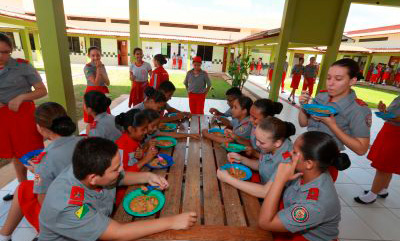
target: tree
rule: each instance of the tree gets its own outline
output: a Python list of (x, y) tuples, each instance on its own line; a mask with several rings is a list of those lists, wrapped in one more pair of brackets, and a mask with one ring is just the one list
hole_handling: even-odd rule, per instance
[(229, 67), (228, 72), (229, 74), (232, 78), (232, 86), (234, 87), (238, 87), (242, 90), (245, 83), (248, 79), (249, 74), (250, 62), (250, 55), (243, 58), (241, 58), (239, 63), (238, 64), (235, 60)]

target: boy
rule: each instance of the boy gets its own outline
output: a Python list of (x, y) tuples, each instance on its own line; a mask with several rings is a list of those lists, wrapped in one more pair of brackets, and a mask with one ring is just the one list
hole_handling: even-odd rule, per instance
[(220, 118), (223, 117), (232, 117), (232, 113), (231, 111), (233, 103), (233, 101), (239, 98), (242, 94), (241, 90), (237, 87), (232, 87), (226, 91), (226, 97), (229, 108), (226, 112), (223, 113), (218, 110), (215, 108), (210, 108), (209, 112), (214, 115), (217, 119), (221, 121), (223, 125), (224, 125), (231, 128), (236, 120), (233, 117), (232, 121), (230, 121), (226, 118)]

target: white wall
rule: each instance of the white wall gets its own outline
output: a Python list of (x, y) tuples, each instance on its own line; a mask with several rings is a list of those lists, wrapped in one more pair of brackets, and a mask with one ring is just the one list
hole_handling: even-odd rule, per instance
[[(108, 65), (118, 65), (118, 50), (117, 41), (116, 39), (102, 38), (101, 39), (102, 59), (103, 64)], [(128, 51), (129, 53), (129, 48)]]
[[(377, 35), (369, 36), (356, 37), (352, 37), (357, 41), (354, 43), (350, 43), (352, 44), (346, 43), (346, 44), (364, 47), (367, 48), (400, 48), (400, 33), (396, 33), (398, 34)], [(359, 39), (372, 38), (378, 38), (381, 37), (388, 37), (388, 41), (382, 41), (364, 42), (359, 42)]]

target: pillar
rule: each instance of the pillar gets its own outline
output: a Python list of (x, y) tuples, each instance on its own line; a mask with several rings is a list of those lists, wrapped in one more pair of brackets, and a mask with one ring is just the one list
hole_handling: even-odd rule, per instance
[(294, 59), (295, 52), (293, 51), (291, 51), (289, 57), (288, 68), (287, 72), (286, 77), (290, 77), (291, 71), (293, 67)]
[(88, 51), (91, 46), (90, 45), (90, 37), (85, 36), (87, 37), (84, 38), (85, 44), (85, 48), (86, 62), (90, 62), (90, 59), (88, 55)]
[(29, 37), (29, 33), (28, 29), (23, 29), (18, 33), (20, 33), (22, 46), (24, 53), (24, 58), (30, 62), (31, 63), (33, 63), (32, 51)]
[(35, 47), (36, 48), (35, 53), (36, 51), (36, 56), (37, 62), (42, 63), (43, 61), (42, 55), (40, 42), (39, 40), (39, 36), (38, 32), (34, 32), (33, 34)]
[(191, 44), (188, 44), (187, 57), (187, 70), (188, 72), (191, 68)]
[(364, 67), (363, 74), (365, 81), (368, 73), (369, 67), (371, 63), (373, 55), (371, 54), (370, 53), (367, 57), (367, 60)]
[(275, 46), (274, 44), (271, 48), (271, 52), (269, 62), (270, 63), (274, 62), (275, 56)]
[(228, 72), (230, 66), (231, 58), (231, 48), (230, 44), (227, 48), (227, 53), (226, 64), (226, 68), (225, 72)]
[(141, 48), (140, 37), (139, 7), (139, 0), (129, 0), (129, 7), (130, 27), (130, 61), (134, 63), (134, 59), (133, 50), (137, 47)]

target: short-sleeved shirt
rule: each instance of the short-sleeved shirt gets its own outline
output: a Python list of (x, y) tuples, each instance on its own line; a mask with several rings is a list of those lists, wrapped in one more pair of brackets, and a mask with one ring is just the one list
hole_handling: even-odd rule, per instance
[(211, 87), (211, 82), (208, 75), (206, 71), (201, 70), (198, 74), (199, 75), (195, 75), (194, 70), (193, 68), (192, 70), (188, 71), (186, 75), (186, 77), (184, 81), (184, 84), (186, 88), (189, 93), (194, 93), (198, 94), (205, 93), (207, 88)]
[(316, 65), (312, 65), (308, 64), (310, 65), (306, 65), (304, 70), (304, 74), (305, 78), (316, 78), (318, 70), (318, 66)]
[(28, 93), (32, 92), (32, 86), (38, 83), (43, 82), (39, 74), (34, 67), (25, 60), (21, 59), (15, 59), (10, 57), (8, 61), (0, 74), (0, 103), (6, 104), (13, 99), (19, 95)]
[(233, 133), (238, 136), (245, 139), (249, 140), (251, 135), (251, 133), (253, 126), (251, 122), (250, 121), (250, 117), (246, 117), (240, 121), (238, 119), (238, 121), (234, 123), (232, 121), (233, 127)]
[(133, 76), (135, 76), (135, 82), (147, 82), (149, 73), (152, 69), (151, 65), (149, 63), (145, 62), (143, 62), (142, 65), (139, 66), (134, 63), (131, 64), (129, 69)]
[(302, 65), (296, 64), (298, 65), (295, 65), (293, 66), (291, 74), (294, 75), (302, 75), (304, 71), (304, 66)]
[(136, 141), (129, 137), (128, 133), (123, 133), (121, 137), (116, 141), (119, 151), (121, 157), (122, 163), (124, 170), (131, 170), (133, 166), (137, 166), (138, 159), (135, 156), (135, 154), (138, 149), (141, 145), (140, 142)]
[[(89, 77), (92, 76), (95, 78), (96, 78), (96, 74), (97, 68), (95, 64), (91, 62), (87, 64), (86, 64), (84, 68), (84, 72), (87, 82), (87, 86), (96, 86), (93, 82), (89, 80)], [(105, 81), (102, 79), (101, 79), (98, 86), (105, 86)], [(103, 67), (104, 74), (107, 75), (106, 69), (104, 68)]]
[(142, 102), (134, 106), (133, 106), (132, 110), (133, 109), (145, 110), (144, 102)]
[(293, 233), (301, 233), (306, 240), (319, 241), (334, 240), (338, 238), (339, 231), (338, 227), (341, 219), (341, 209), (339, 199), (331, 177), (326, 171), (309, 183), (302, 185), (302, 180), (298, 179), (289, 183), (285, 190), (283, 195), (284, 209), (279, 211), (278, 215), (281, 221), (287, 230)]
[[(49, 189), (42, 206), (39, 218), (40, 224), (40, 229), (39, 240), (68, 241), (79, 240), (96, 241), (103, 234), (109, 225), (114, 203), (116, 191), (115, 186), (96, 190), (90, 189), (83, 184), (74, 176), (72, 166), (66, 169), (54, 180)], [(125, 172), (121, 172), (118, 183), (122, 180)]]
[[(337, 102), (330, 102), (330, 97), (328, 92), (322, 92), (317, 95), (314, 99), (312, 103), (326, 105), (334, 107), (338, 112), (338, 114), (334, 116), (337, 124), (342, 131), (349, 135), (353, 137), (364, 138), (370, 138), (370, 129), (372, 122), (372, 116), (371, 112), (366, 103), (359, 99), (358, 100), (354, 90), (351, 90), (350, 94), (344, 97)], [(329, 128), (328, 126), (321, 122), (316, 121), (309, 117), (308, 122), (308, 131), (320, 131), (329, 134), (334, 138), (338, 145), (341, 151), (345, 149), (344, 145), (337, 137)]]
[(94, 118), (94, 122), (90, 124), (90, 129), (88, 135), (92, 137), (101, 137), (115, 142), (122, 134), (120, 130), (116, 128), (115, 121), (115, 117), (112, 115), (105, 112), (100, 114), (99, 114)]
[(152, 75), (150, 81), (150, 86), (156, 89), (164, 82), (169, 80), (169, 75), (167, 71), (162, 67), (164, 66), (161, 66), (157, 68), (152, 72)]
[(42, 153), (44, 154), (41, 159), (40, 163), (35, 166), (35, 176), (33, 192), (36, 194), (46, 194), (47, 191), (50, 185), (55, 179), (66, 167), (70, 166), (72, 162), (72, 158), (75, 147), (78, 142), (83, 137), (71, 136), (66, 137), (60, 137), (52, 142), (44, 149)]
[(272, 178), (277, 170), (279, 164), (282, 163), (288, 163), (291, 161), (291, 157), (290, 153), (293, 149), (293, 145), (290, 139), (286, 139), (283, 143), (281, 147), (273, 153), (267, 153), (261, 152), (261, 153), (259, 161), (259, 171), (261, 179), (261, 183), (265, 184), (266, 183)]
[(390, 73), (392, 72), (392, 68), (391, 67), (387, 67), (385, 70), (385, 72)]
[[(396, 117), (400, 116), (400, 95), (394, 99), (387, 109), (387, 111), (392, 113), (395, 114)], [(389, 121), (386, 121), (393, 125), (400, 126), (400, 123), (387, 120)]]

